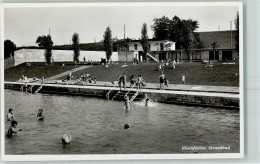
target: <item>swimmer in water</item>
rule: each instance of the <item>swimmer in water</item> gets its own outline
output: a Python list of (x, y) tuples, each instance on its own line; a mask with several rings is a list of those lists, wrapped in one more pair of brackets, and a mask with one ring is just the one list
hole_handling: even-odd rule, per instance
[(144, 102), (146, 107), (148, 107), (148, 104), (150, 100), (147, 95), (146, 93), (145, 95)]
[(18, 132), (23, 130), (22, 129), (16, 130), (15, 128), (17, 127), (18, 123), (17, 121), (13, 121), (12, 120), (11, 125), (8, 130), (7, 135), (8, 138), (10, 138), (16, 133), (20, 133)]
[(127, 96), (125, 100), (125, 101), (124, 105), (127, 111), (129, 111), (131, 108), (131, 103), (128, 96)]
[(71, 141), (71, 136), (68, 134), (63, 134), (62, 139), (62, 143), (65, 144), (69, 144)]
[(44, 120), (43, 109), (39, 109), (39, 114), (38, 112), (37, 116), (39, 119), (40, 120)]
[(13, 121), (13, 109), (11, 108), (10, 107), (9, 112), (7, 115), (7, 121)]

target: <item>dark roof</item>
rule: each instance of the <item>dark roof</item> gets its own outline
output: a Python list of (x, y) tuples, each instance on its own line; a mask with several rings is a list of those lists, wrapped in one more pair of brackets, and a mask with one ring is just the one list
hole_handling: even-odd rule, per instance
[[(148, 39), (148, 41), (163, 41), (158, 39), (153, 38), (152, 39)], [(131, 42), (141, 42), (141, 40), (131, 40)], [(162, 40), (165, 41), (167, 40)]]
[(234, 49), (235, 47), (235, 30), (233, 30), (232, 33), (232, 47), (231, 44), (231, 31), (218, 31), (202, 32), (198, 32), (199, 36), (200, 34), (200, 39), (203, 43), (203, 48), (212, 48), (212, 47), (211, 43), (215, 41), (216, 41), (218, 46), (217, 48), (227, 49), (231, 48)]

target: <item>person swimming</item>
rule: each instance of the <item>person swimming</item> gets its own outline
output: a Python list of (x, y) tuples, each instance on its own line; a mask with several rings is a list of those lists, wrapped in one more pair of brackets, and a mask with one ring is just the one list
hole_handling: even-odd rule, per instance
[(13, 121), (13, 109), (11, 108), (10, 107), (9, 112), (7, 115), (7, 121)]
[(38, 112), (37, 116), (39, 120), (44, 120), (43, 109), (39, 109), (39, 114)]
[(129, 129), (131, 127), (127, 124), (125, 124), (124, 129)]
[(131, 103), (128, 96), (125, 98), (125, 102), (124, 105), (127, 111), (130, 111), (131, 107)]
[(63, 134), (62, 139), (62, 143), (65, 144), (69, 144), (71, 141), (71, 136), (68, 134)]
[(144, 102), (146, 107), (148, 107), (148, 104), (150, 100), (147, 95), (146, 93), (145, 95)]
[(8, 130), (7, 135), (8, 138), (14, 137), (12, 136), (16, 133), (20, 133), (18, 132), (23, 130), (22, 129), (16, 130), (16, 128), (18, 124), (18, 122), (17, 121), (13, 121), (12, 120), (11, 125)]

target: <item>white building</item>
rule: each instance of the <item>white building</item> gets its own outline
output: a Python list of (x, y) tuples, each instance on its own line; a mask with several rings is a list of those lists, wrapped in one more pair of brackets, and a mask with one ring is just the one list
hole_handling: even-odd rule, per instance
[[(149, 49), (147, 57), (148, 57), (148, 60), (167, 60), (170, 58), (169, 53), (170, 51), (174, 51), (175, 49), (175, 42), (170, 41), (166, 40), (152, 40), (152, 39), (148, 41), (148, 45)], [(126, 49), (121, 47), (119, 48), (118, 49), (118, 60), (121, 61), (126, 61), (130, 62), (137, 58), (138, 61), (142, 61), (145, 60), (145, 54), (143, 53), (143, 49), (140, 40), (134, 40), (130, 42), (129, 41), (127, 51), (124, 50)]]

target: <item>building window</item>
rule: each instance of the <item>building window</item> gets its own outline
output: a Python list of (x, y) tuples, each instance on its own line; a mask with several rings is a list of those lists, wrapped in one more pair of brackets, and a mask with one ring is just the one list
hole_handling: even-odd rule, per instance
[(137, 50), (137, 44), (134, 44), (134, 50)]
[(160, 43), (160, 50), (163, 51), (164, 49), (164, 44), (162, 43)]

